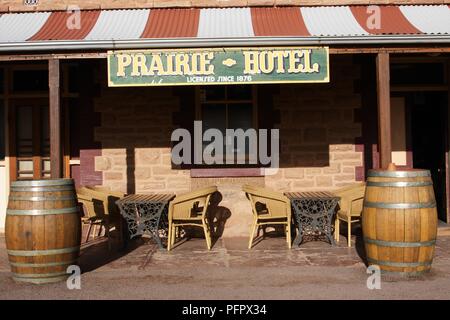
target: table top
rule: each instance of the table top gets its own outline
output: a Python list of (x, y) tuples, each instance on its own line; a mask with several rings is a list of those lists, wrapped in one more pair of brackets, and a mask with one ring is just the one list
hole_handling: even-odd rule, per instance
[(121, 199), (116, 202), (119, 204), (130, 204), (151, 203), (167, 203), (175, 198), (175, 194), (169, 193), (156, 193), (152, 194), (132, 194), (128, 195)]
[(291, 200), (299, 200), (306, 199), (319, 200), (340, 199), (340, 197), (335, 195), (331, 192), (325, 191), (313, 191), (309, 192), (286, 192), (285, 195)]

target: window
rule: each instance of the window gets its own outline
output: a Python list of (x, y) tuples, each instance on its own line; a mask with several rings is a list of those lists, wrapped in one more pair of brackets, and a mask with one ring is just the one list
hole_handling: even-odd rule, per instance
[(48, 92), (48, 71), (45, 67), (45, 69), (18, 69), (13, 71), (13, 76), (12, 91), (15, 93), (40, 92)]
[(38, 101), (27, 101), (18, 103), (13, 105), (13, 110), (15, 118), (15, 143), (16, 157), (15, 166), (16, 175), (15, 179), (33, 179), (50, 178), (50, 152), (49, 129), (49, 109), (46, 102), (39, 103)]
[[(209, 86), (198, 88), (198, 96), (197, 118), (202, 121), (202, 126), (203, 132), (209, 129), (219, 129), (223, 136), (223, 152), (222, 157), (225, 157), (226, 146), (227, 142), (225, 138), (226, 134), (226, 129), (242, 129), (245, 131), (251, 128), (257, 129), (256, 115), (255, 86), (243, 85), (217, 86)], [(247, 138), (245, 140), (245, 147), (239, 146), (237, 138), (234, 139), (233, 151), (236, 159), (248, 159), (249, 151), (249, 142)], [(203, 149), (212, 142), (203, 141)]]
[(445, 78), (445, 64), (438, 62), (423, 62), (421, 63), (395, 63), (391, 64), (391, 83), (393, 86), (398, 85), (441, 85), (446, 83)]

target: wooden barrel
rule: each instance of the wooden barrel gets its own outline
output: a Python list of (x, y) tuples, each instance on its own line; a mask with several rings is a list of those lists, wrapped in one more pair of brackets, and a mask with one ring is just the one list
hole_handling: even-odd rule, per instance
[(362, 228), (367, 258), (369, 265), (378, 265), (382, 272), (389, 273), (390, 272), (405, 275), (418, 275), (430, 270), (433, 258), (437, 233), (437, 212), (432, 180), (428, 170), (411, 169), (403, 171), (375, 170), (369, 171), (362, 215)]
[(11, 187), (5, 225), (6, 247), (14, 280), (39, 284), (62, 281), (70, 275), (66, 273), (68, 265), (76, 264), (79, 255), (81, 236), (81, 222), (73, 179), (56, 179), (54, 180), (43, 180), (21, 181), (12, 182)]

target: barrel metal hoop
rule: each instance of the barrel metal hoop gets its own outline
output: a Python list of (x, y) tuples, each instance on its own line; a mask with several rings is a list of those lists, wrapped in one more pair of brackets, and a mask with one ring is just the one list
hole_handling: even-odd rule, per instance
[(412, 203), (392, 203), (376, 202), (364, 201), (364, 207), (372, 208), (389, 209), (414, 209), (431, 208), (435, 208), (436, 206), (436, 202)]
[(67, 275), (55, 277), (47, 278), (26, 278), (12, 277), (14, 281), (19, 282), (23, 282), (37, 284), (44, 284), (57, 282), (65, 280), (68, 278), (69, 274), (67, 274)]
[(429, 171), (428, 170), (412, 171), (387, 171), (369, 170), (368, 175), (368, 177), (382, 177), (403, 178), (424, 177), (430, 177), (431, 175)]
[(80, 246), (75, 246), (77, 247), (72, 247), (59, 249), (43, 250), (7, 250), (7, 254), (14, 256), (23, 256), (28, 257), (32, 256), (51, 255), (63, 254), (72, 253), (76, 252), (80, 250)]
[(59, 272), (40, 274), (28, 274), (12, 273), (14, 277), (21, 278), (48, 278), (60, 276), (65, 275), (67, 275), (67, 272), (65, 271), (61, 272)]
[(28, 187), (30, 188), (24, 187), (17, 187), (11, 186), (11, 191), (14, 192), (51, 192), (70, 191), (74, 191), (74, 187), (72, 186), (63, 186), (43, 187)]
[(421, 242), (404, 242), (386, 241), (368, 238), (364, 237), (364, 241), (369, 244), (374, 244), (379, 245), (385, 247), (402, 247), (406, 248), (419, 247), (434, 246), (437, 240), (433, 240)]
[(72, 187), (74, 183), (72, 179), (55, 179), (53, 180), (35, 180), (19, 181), (15, 181), (11, 183), (12, 187), (35, 187), (54, 186), (63, 186), (72, 185)]
[(431, 268), (431, 266), (428, 266), (430, 267), (420, 271), (418, 271), (416, 270), (411, 272), (401, 271), (381, 270), (380, 271), (382, 275), (391, 276), (411, 277), (415, 277), (424, 275), (425, 274), (430, 272)]
[(38, 216), (51, 215), (66, 214), (70, 214), (79, 213), (79, 208), (77, 207), (69, 207), (71, 208), (50, 209), (39, 209), (21, 210), (7, 209), (7, 215), (32, 216)]
[(408, 182), (404, 181), (400, 182), (382, 182), (368, 181), (366, 185), (369, 187), (369, 186), (378, 187), (416, 187), (431, 186), (433, 185), (431, 181), (415, 182)]
[(73, 263), (77, 261), (77, 259), (72, 259), (74, 260), (71, 260), (63, 262), (59, 262), (41, 263), (26, 263), (10, 262), (10, 265), (16, 267), (36, 268), (45, 267), (59, 266), (68, 265)]
[(65, 201), (76, 200), (77, 198), (73, 195), (69, 196), (51, 197), (37, 197), (39, 196), (33, 197), (27, 197), (11, 196), (10, 195), (9, 200), (16, 201), (31, 201), (35, 202), (42, 201)]
[(383, 266), (398, 267), (408, 268), (412, 267), (429, 266), (432, 264), (432, 261), (422, 262), (409, 262), (411, 263), (403, 262), (398, 262), (384, 261), (368, 258), (368, 262), (372, 264)]

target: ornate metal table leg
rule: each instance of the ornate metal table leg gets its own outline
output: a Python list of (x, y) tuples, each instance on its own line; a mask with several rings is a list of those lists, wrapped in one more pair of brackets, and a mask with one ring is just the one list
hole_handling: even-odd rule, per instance
[(141, 222), (143, 226), (143, 231), (148, 231), (153, 238), (157, 244), (160, 250), (164, 250), (164, 246), (162, 244), (159, 234), (159, 226), (161, 218), (161, 215), (165, 207), (166, 203), (153, 203), (144, 205), (145, 208), (141, 209), (143, 213)]
[(118, 205), (121, 215), (121, 224), (123, 228), (121, 228), (123, 243), (123, 249), (126, 249), (128, 245), (129, 239), (132, 239), (136, 234), (137, 228), (138, 230), (136, 217), (137, 213), (133, 205), (124, 204), (119, 201), (115, 203)]
[(157, 243), (158, 246), (160, 250), (164, 250), (164, 247), (159, 236), (158, 229), (154, 230), (151, 231), (151, 233), (154, 239)]
[(303, 228), (300, 217), (301, 213), (301, 211), (296, 201), (292, 201), (294, 209), (295, 218), (297, 222), (297, 226), (298, 225), (296, 238), (294, 239), (293, 246), (299, 246), (303, 239)]
[[(123, 250), (127, 248), (128, 244), (128, 234), (125, 235), (125, 212), (121, 203), (120, 202), (116, 202), (117, 207), (118, 206), (120, 213), (120, 229), (122, 241), (122, 248)], [(127, 228), (126, 228), (127, 230), (129, 229)]]

